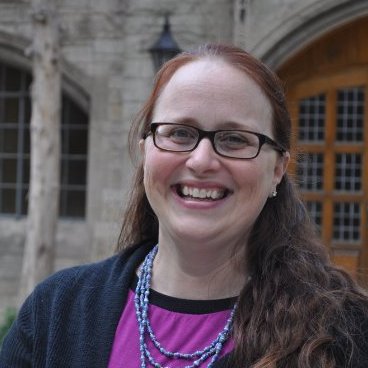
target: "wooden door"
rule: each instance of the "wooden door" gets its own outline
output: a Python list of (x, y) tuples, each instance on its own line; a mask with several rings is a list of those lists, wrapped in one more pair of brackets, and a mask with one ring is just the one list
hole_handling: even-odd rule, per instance
[(290, 109), (295, 133), (293, 146), (297, 148), (297, 160), (291, 168), (311, 214), (318, 225), (325, 244), (329, 247), (332, 258), (355, 276), (363, 279), (368, 277), (368, 260), (367, 253), (368, 245), (367, 222), (368, 200), (368, 116), (366, 112), (368, 104), (368, 70), (360, 70), (302, 82), (289, 92), (289, 98), (293, 103)]
[(319, 227), (321, 235), (335, 263), (345, 268), (364, 284), (368, 286), (368, 55), (365, 41), (368, 37), (368, 18), (364, 18), (329, 34), (307, 48), (279, 70), (279, 74), (286, 83), (288, 101), (293, 124), (293, 142), (297, 159), (291, 166), (291, 174), (295, 176), (309, 211)]

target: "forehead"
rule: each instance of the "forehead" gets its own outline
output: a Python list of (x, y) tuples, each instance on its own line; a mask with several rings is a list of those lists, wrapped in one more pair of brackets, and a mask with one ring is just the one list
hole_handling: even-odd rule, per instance
[(187, 63), (176, 70), (168, 82), (163, 88), (161, 95), (165, 89), (179, 86), (183, 88), (188, 85), (192, 88), (192, 87), (196, 85), (206, 84), (209, 88), (218, 86), (226, 89), (228, 88), (246, 91), (247, 89), (253, 94), (261, 95), (266, 99), (267, 99), (259, 85), (244, 71), (232, 65), (220, 57), (210, 56)]
[(189, 120), (192, 116), (195, 120), (212, 121), (218, 120), (240, 122), (248, 120), (252, 123), (244, 128), (257, 128), (255, 121), (262, 125), (259, 130), (269, 130), (272, 119), (272, 108), (268, 99), (257, 83), (243, 71), (218, 57), (208, 57), (184, 65), (177, 70), (162, 90), (154, 108), (154, 119), (173, 121), (176, 117), (181, 121), (183, 113)]

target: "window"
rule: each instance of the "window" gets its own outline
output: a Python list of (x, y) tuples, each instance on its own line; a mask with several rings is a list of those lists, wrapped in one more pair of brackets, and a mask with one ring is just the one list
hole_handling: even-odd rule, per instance
[(299, 106), (299, 140), (304, 142), (313, 141), (324, 141), (325, 117), (325, 97), (322, 93), (321, 95), (312, 96), (304, 99), (300, 101)]
[(312, 94), (306, 97), (299, 98), (298, 103), (297, 117), (298, 129), (297, 143), (301, 153), (297, 162), (296, 171), (297, 182), (303, 194), (309, 213), (329, 243), (332, 249), (354, 249), (363, 242), (364, 234), (362, 224), (365, 220), (364, 207), (367, 202), (367, 193), (364, 193), (364, 181), (367, 176), (365, 161), (365, 139), (364, 135), (366, 86), (335, 86), (331, 83), (326, 89), (326, 93)]
[(335, 189), (341, 191), (360, 191), (362, 186), (362, 155), (355, 153), (337, 153), (335, 156)]
[(338, 242), (348, 241), (352, 242), (360, 240), (360, 223), (361, 219), (359, 203), (334, 203), (333, 231), (333, 239)]
[[(31, 76), (28, 72), (0, 63), (0, 214), (21, 216), (27, 214), (27, 204), (29, 185), (30, 157), (30, 121), (31, 111), (30, 92)], [(60, 206), (60, 216), (67, 217), (84, 217), (86, 200), (86, 178), (88, 139), (88, 116), (67, 96), (62, 97), (62, 115), (61, 124), (62, 146)]]
[(336, 140), (339, 142), (363, 142), (364, 109), (364, 87), (353, 87), (351, 88), (345, 88), (337, 91), (337, 111)]
[(317, 191), (323, 189), (323, 175), (324, 157), (322, 153), (310, 153), (300, 156), (302, 157), (298, 160), (297, 171), (297, 181), (300, 187), (304, 191)]
[(321, 232), (322, 222), (322, 202), (312, 201), (307, 201), (306, 204), (306, 206), (311, 218), (315, 223), (317, 226), (317, 227)]

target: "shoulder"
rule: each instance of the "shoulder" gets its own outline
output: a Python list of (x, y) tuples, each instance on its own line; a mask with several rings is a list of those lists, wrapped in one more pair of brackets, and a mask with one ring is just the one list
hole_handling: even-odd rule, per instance
[(53, 274), (37, 285), (33, 291), (24, 302), (19, 314), (20, 318), (24, 317), (29, 322), (32, 315), (34, 319), (33, 323), (37, 324), (38, 320), (38, 316), (48, 316), (52, 310), (52, 316), (70, 314), (74, 311), (92, 311), (108, 304), (112, 301), (124, 299), (133, 278), (135, 270), (141, 262), (152, 245), (148, 244), (139, 244), (111, 257), (101, 261), (89, 264), (81, 265), (61, 270)]
[(119, 255), (115, 255), (109, 258), (91, 263), (74, 266), (69, 268), (65, 268), (58, 271), (54, 273), (41, 282), (36, 288), (36, 291), (56, 286), (54, 285), (63, 286), (69, 287), (76, 283), (82, 282), (91, 283), (95, 282), (97, 280), (101, 280), (106, 277), (110, 274), (115, 265), (119, 264)]
[(127, 282), (130, 284), (131, 278), (136, 268), (152, 245), (148, 244), (139, 244), (109, 258), (96, 262), (88, 264), (80, 265), (58, 271), (47, 278), (36, 287), (33, 294), (45, 294), (61, 295), (65, 292), (70, 297), (77, 292), (79, 294), (89, 293), (104, 289), (104, 287), (113, 285), (115, 283), (119, 283), (125, 287)]
[(76, 323), (81, 321), (83, 315), (88, 316), (91, 321), (101, 310), (105, 311), (114, 308), (114, 312), (121, 310), (136, 268), (152, 245), (146, 244), (139, 244), (107, 259), (94, 263), (76, 266), (58, 271), (37, 285), (31, 294), (27, 297), (19, 311), (15, 325), (20, 330), (25, 331), (24, 335), (30, 336), (37, 329), (41, 330), (52, 324), (58, 325), (62, 322)]
[[(146, 244), (141, 244), (130, 248), (119, 254), (99, 262), (74, 267), (58, 271), (39, 284), (23, 304), (3, 344), (0, 355), (0, 367), (8, 361), (10, 366), (46, 366), (45, 358), (62, 359), (73, 351), (75, 357), (79, 357), (79, 351), (91, 351), (90, 357), (93, 361), (94, 354), (90, 347), (94, 344), (99, 347), (99, 355), (106, 346), (106, 342), (114, 336), (114, 328), (117, 324), (128, 293), (129, 287), (137, 267), (142, 261), (152, 245)], [(99, 334), (94, 333), (99, 330)]]
[(58, 297), (58, 299), (64, 295), (69, 298), (73, 296), (74, 298), (76, 293), (81, 294), (86, 293), (90, 288), (99, 287), (103, 285), (111, 278), (110, 282), (114, 282), (115, 276), (114, 270), (120, 269), (121, 273), (124, 269), (124, 262), (121, 262), (121, 256), (116, 255), (109, 258), (98, 262), (80, 265), (60, 270), (48, 277), (36, 286), (31, 296), (34, 298), (50, 296), (52, 298)]

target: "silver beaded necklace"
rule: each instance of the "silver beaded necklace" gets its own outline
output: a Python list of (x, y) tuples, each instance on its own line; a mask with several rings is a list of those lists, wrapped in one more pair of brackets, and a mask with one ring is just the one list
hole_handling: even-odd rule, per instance
[(230, 316), (226, 323), (224, 328), (210, 344), (201, 350), (196, 351), (192, 353), (174, 352), (169, 351), (164, 348), (157, 339), (151, 327), (148, 316), (149, 294), (151, 282), (153, 262), (158, 250), (157, 244), (148, 254), (143, 262), (135, 292), (135, 307), (138, 324), (141, 368), (147, 368), (147, 360), (154, 368), (165, 368), (154, 359), (147, 346), (146, 339), (150, 339), (157, 350), (163, 355), (172, 359), (179, 359), (187, 361), (184, 368), (193, 368), (198, 367), (210, 357), (212, 359), (206, 368), (211, 368), (219, 356), (225, 342), (229, 338), (237, 305), (235, 303)]

